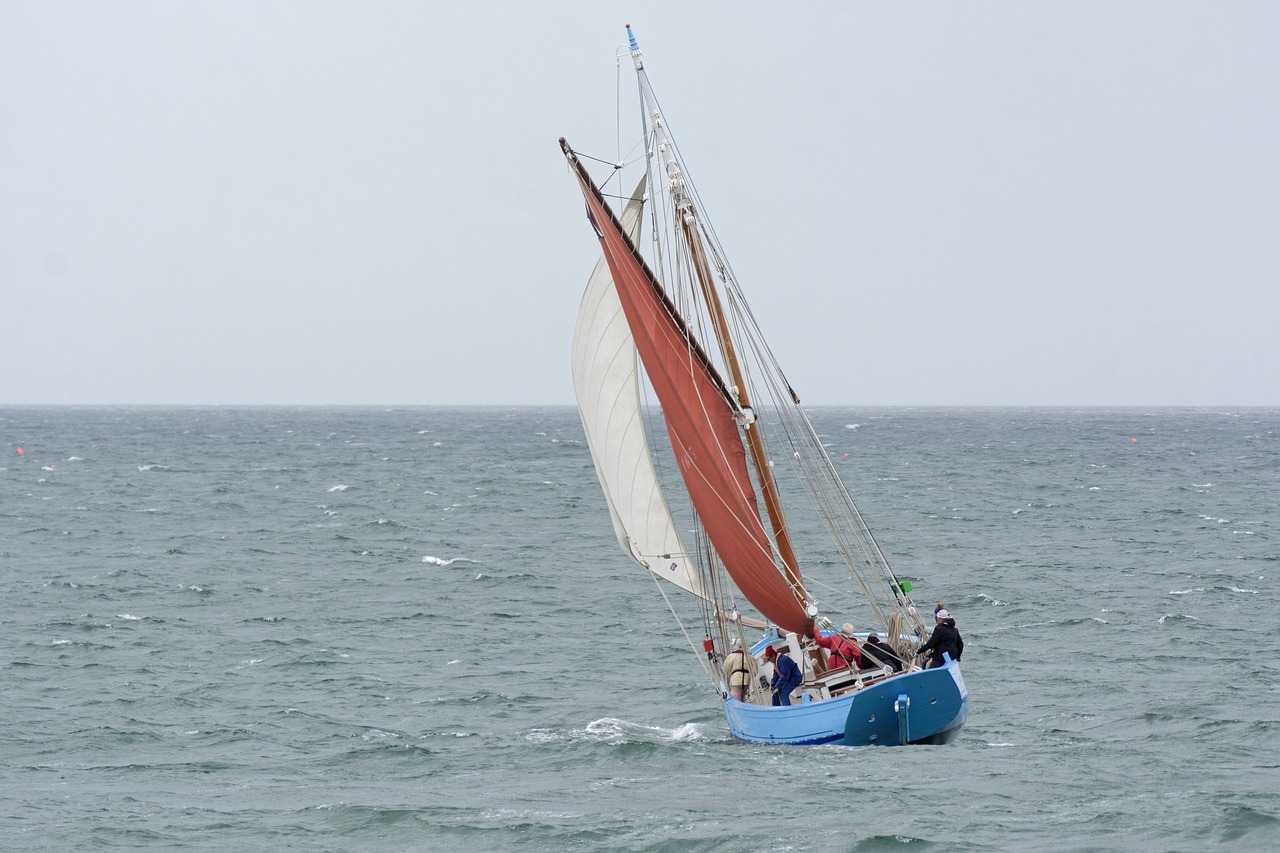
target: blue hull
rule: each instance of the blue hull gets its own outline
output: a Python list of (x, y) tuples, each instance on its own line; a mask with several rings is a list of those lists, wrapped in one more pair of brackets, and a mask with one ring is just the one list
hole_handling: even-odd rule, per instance
[(723, 706), (729, 727), (735, 738), (749, 742), (800, 745), (830, 744), (851, 745), (944, 744), (955, 738), (968, 715), (968, 695), (957, 661), (942, 667), (889, 677), (839, 697), (782, 707), (753, 705), (726, 698)]

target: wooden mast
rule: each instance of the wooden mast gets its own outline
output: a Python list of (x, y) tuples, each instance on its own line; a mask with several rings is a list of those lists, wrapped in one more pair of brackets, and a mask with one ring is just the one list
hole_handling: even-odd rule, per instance
[[(741, 367), (730, 334), (728, 325), (718, 291), (714, 284), (701, 238), (693, 220), (695, 215), (686, 201), (683, 209), (677, 211), (703, 297), (737, 394), (739, 408), (749, 410), (751, 405)], [(802, 603), (807, 599), (798, 567), (798, 563), (790, 539), (777, 488), (759, 429), (752, 424), (744, 424), (744, 432), (747, 446), (760, 483), (762, 495), (786, 577)]]
[[(687, 186), (683, 170), (644, 69), (643, 56), (628, 23), (627, 30), (631, 55), (639, 79), (641, 96), (652, 124), (654, 148), (665, 156), (664, 167), (674, 202), (673, 214), (678, 217), (708, 311), (713, 323), (722, 354), (730, 370), (741, 410), (749, 410), (750, 404), (742, 372), (730, 334), (718, 291), (715, 287), (707, 257), (696, 222), (697, 212)], [(806, 605), (807, 597), (787, 528), (774, 478), (758, 426), (744, 421), (742, 431), (761, 489), (778, 553), (783, 563), (783, 574), (802, 606)]]

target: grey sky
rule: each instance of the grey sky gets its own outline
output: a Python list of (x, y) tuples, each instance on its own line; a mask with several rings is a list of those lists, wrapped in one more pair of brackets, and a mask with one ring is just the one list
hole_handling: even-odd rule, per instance
[[(1280, 405), (1280, 3), (865, 3), (615, 3), (9, 2), (0, 3), (0, 403), (331, 404), (570, 403), (569, 331), (597, 249), (555, 139), (607, 158), (616, 154), (616, 50), (633, 24), (671, 125), (753, 308), (793, 384), (808, 404)], [(635, 77), (624, 63), (622, 85), (631, 97)]]

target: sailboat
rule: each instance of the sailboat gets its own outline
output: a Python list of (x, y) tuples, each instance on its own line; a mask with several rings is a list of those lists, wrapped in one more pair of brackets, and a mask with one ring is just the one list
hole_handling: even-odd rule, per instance
[[(602, 250), (580, 304), (572, 345), (572, 376), (584, 430), (621, 550), (653, 578), (720, 701), (732, 737), (756, 743), (868, 745), (937, 744), (954, 740), (968, 715), (968, 693), (957, 661), (943, 654), (940, 667), (924, 668), (918, 651), (929, 635), (910, 595), (912, 584), (894, 574), (757, 324), (709, 220), (651, 86), (641, 51), (628, 24), (628, 51), (637, 75), (643, 128), (632, 158), (591, 159), (560, 139), (561, 149), (585, 199), (587, 217)], [(837, 635), (861, 641), (861, 661), (849, 662), (831, 654)], [(801, 678), (795, 689), (773, 677), (782, 654), (795, 664)], [(621, 174), (633, 166), (645, 173), (629, 194), (620, 186)], [(607, 167), (607, 178), (598, 184), (587, 169), (587, 159)], [(866, 644), (873, 632), (883, 645)]]

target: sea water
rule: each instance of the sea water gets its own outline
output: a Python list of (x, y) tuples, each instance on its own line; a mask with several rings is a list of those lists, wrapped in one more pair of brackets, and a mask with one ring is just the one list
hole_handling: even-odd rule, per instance
[(1184, 851), (1280, 849), (1280, 599), (1280, 409), (815, 409), (814, 422), (885, 552), (923, 609), (945, 600), (963, 633), (972, 712), (956, 743), (939, 747), (773, 747), (733, 742), (699, 663), (652, 582), (619, 552), (574, 409), (567, 408), (215, 408), (0, 408), (0, 572), (3, 576), (0, 843), (4, 850), (973, 851)]

